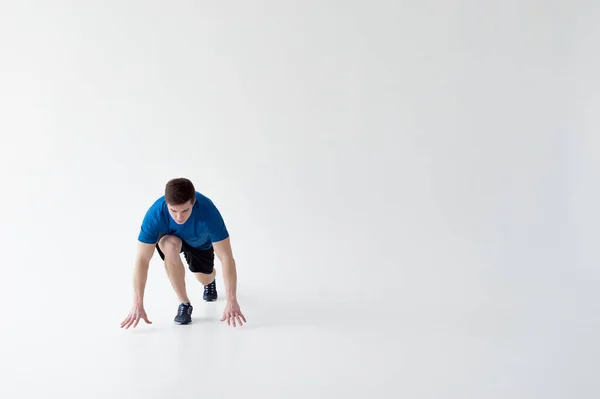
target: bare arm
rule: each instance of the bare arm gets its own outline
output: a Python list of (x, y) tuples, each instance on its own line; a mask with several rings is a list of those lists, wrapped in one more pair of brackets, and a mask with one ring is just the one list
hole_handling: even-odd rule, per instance
[(144, 292), (146, 284), (149, 264), (154, 252), (155, 246), (154, 244), (146, 244), (138, 241), (137, 246), (137, 253), (135, 262), (133, 279), (134, 293), (134, 299), (132, 308), (128, 316), (121, 324), (121, 328), (128, 328), (132, 326), (135, 328), (140, 320), (144, 320), (147, 324), (153, 324), (148, 318), (143, 305)]
[(154, 253), (155, 245), (143, 243), (138, 241), (137, 244), (137, 254), (134, 269), (134, 275), (133, 279), (134, 287), (134, 303), (143, 305), (144, 292), (147, 280), (147, 276), (149, 267), (149, 263)]
[(226, 287), (226, 292), (227, 300), (236, 300), (237, 298), (236, 292), (237, 288), (237, 275), (235, 259), (234, 259), (230, 243), (230, 238), (226, 238), (226, 239), (213, 244), (214, 249), (217, 256), (222, 264), (223, 270), (223, 275)]
[(227, 320), (227, 324), (236, 327), (236, 325), (242, 326), (247, 320), (241, 311), (237, 300), (237, 277), (236, 264), (232, 252), (229, 238), (212, 244), (214, 248), (217, 256), (221, 262), (223, 267), (223, 275), (226, 287), (227, 303), (225, 307), (221, 321)]

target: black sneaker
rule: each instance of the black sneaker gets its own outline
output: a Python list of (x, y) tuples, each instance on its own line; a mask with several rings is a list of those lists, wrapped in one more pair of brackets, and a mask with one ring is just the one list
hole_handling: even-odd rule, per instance
[(204, 286), (204, 290), (203, 299), (208, 302), (212, 301), (216, 301), (218, 296), (216, 288), (216, 284), (215, 280), (209, 284)]
[(191, 323), (191, 317), (193, 309), (192, 305), (188, 303), (186, 304), (183, 303), (179, 305), (178, 312), (174, 319), (174, 323), (182, 325)]

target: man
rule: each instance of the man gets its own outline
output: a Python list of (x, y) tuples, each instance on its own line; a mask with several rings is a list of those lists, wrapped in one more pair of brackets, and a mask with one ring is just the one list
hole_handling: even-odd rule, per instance
[(219, 211), (210, 199), (196, 191), (191, 181), (184, 178), (171, 179), (166, 185), (164, 196), (155, 201), (145, 214), (138, 237), (137, 254), (134, 270), (134, 301), (130, 314), (121, 324), (121, 328), (135, 327), (142, 318), (147, 324), (151, 324), (144, 309), (143, 300), (149, 265), (155, 248), (164, 262), (167, 273), (180, 304), (174, 322), (178, 324), (188, 324), (192, 321), (191, 317), (193, 308), (186, 291), (185, 270), (180, 254), (183, 253), (189, 268), (196, 278), (204, 287), (203, 300), (208, 301), (215, 301), (218, 297), (215, 280), (214, 255), (216, 254), (222, 264), (227, 301), (221, 321), (227, 320), (228, 325), (242, 325), (246, 320), (240, 309), (236, 296), (237, 275), (235, 261), (233, 257), (228, 230)]

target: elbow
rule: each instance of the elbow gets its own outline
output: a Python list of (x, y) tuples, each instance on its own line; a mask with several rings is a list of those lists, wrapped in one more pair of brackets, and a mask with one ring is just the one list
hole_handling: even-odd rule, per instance
[(224, 266), (230, 266), (228, 265), (234, 266), (235, 264), (235, 260), (233, 256), (234, 255), (225, 255), (220, 257), (219, 258), (219, 259)]
[(146, 257), (138, 257), (136, 261), (136, 267), (139, 269), (145, 270), (149, 269), (150, 259)]

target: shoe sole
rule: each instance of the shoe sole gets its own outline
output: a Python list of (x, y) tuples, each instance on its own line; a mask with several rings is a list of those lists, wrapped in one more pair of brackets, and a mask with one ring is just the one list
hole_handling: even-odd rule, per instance
[(190, 322), (178, 322), (174, 321), (175, 324), (180, 325), (184, 325), (191, 324), (191, 320)]

